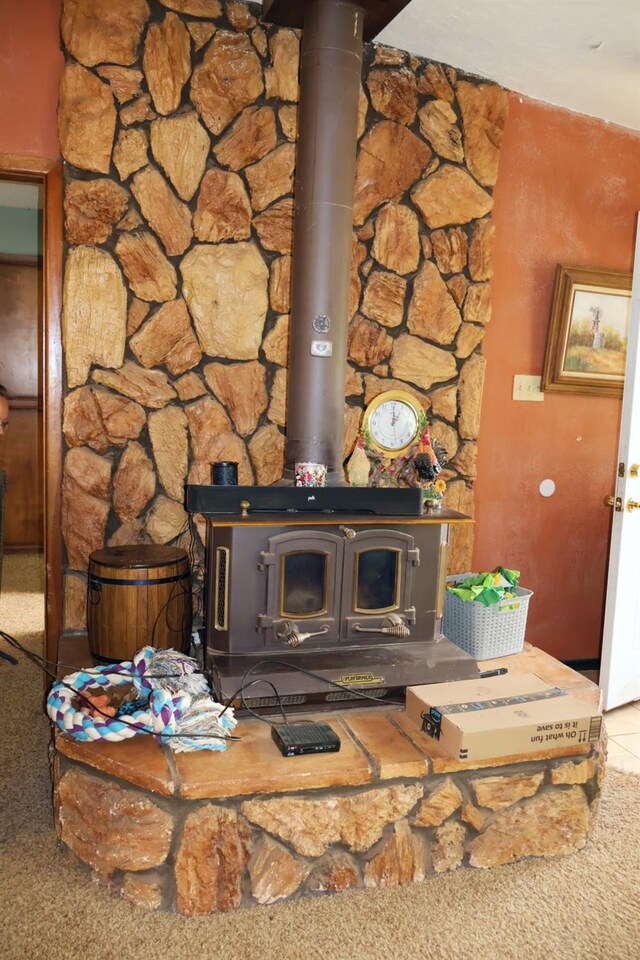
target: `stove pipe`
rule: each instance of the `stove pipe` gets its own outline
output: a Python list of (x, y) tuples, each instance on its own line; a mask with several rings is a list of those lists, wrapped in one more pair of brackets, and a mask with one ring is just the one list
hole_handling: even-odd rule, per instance
[(306, 0), (301, 52), (293, 250), (285, 480), (293, 480), (295, 462), (309, 461), (327, 464), (327, 485), (345, 484), (342, 462), (349, 292), (350, 288), (353, 206), (357, 141), (358, 105), (362, 64), (364, 15), (362, 9), (347, 0)]

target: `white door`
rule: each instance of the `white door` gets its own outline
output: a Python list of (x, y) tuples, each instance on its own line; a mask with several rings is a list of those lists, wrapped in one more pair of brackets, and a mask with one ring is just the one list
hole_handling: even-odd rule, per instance
[(618, 477), (616, 485), (610, 550), (600, 677), (605, 711), (640, 698), (640, 220), (639, 216), (636, 244), (631, 303), (631, 311), (618, 456)]

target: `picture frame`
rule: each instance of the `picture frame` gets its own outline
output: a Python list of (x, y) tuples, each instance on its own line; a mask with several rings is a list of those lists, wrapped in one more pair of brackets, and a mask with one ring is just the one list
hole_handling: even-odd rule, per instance
[(564, 393), (621, 397), (623, 392), (627, 345), (630, 320), (632, 274), (624, 272), (558, 264), (556, 269), (541, 387), (542, 391)]

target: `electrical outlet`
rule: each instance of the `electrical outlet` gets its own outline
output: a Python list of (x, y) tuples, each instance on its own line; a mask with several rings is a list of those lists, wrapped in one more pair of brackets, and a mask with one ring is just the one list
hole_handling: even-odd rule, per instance
[(518, 401), (534, 401), (539, 402), (544, 401), (544, 393), (540, 391), (541, 381), (541, 376), (514, 375), (512, 399)]

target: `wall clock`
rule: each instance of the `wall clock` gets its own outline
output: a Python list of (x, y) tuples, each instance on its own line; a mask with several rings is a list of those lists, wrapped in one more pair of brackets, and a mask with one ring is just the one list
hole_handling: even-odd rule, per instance
[(426, 416), (419, 402), (409, 393), (394, 390), (384, 392), (375, 397), (367, 407), (363, 419), (363, 429), (369, 448), (379, 452), (384, 458), (395, 458), (405, 453), (420, 440), (426, 420)]

